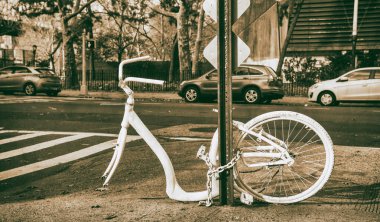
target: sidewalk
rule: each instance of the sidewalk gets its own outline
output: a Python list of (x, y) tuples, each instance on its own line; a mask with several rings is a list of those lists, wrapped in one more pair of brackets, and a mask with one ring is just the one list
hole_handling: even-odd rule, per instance
[[(102, 173), (110, 157), (105, 160), (104, 155), (98, 155), (72, 164), (57, 174), (37, 183), (33, 183), (23, 192), (17, 195), (25, 195), (29, 192), (34, 192), (37, 196), (28, 200), (0, 204), (0, 221), (170, 221), (252, 221), (256, 222), (279, 221), (313, 222), (326, 221), (361, 221), (379, 221), (380, 215), (379, 201), (380, 197), (379, 191), (380, 169), (378, 162), (380, 155), (380, 149), (340, 146), (335, 146), (335, 167), (331, 176), (324, 188), (311, 198), (296, 204), (269, 204), (256, 202), (251, 206), (242, 205), (236, 198), (236, 206), (219, 206), (217, 198), (214, 205), (210, 207), (199, 206), (196, 202), (180, 202), (169, 199), (165, 193), (165, 182), (164, 173), (155, 156), (147, 146), (128, 147), (128, 158), (124, 158), (120, 166), (110, 185), (110, 190), (103, 192), (95, 191), (95, 188), (100, 186), (101, 182), (98, 178)], [(164, 145), (172, 159), (179, 183), (185, 190), (199, 190), (205, 188), (205, 167), (203, 162), (195, 158), (195, 152), (199, 146), (194, 142), (175, 142), (164, 143)], [(43, 197), (44, 187), (52, 187), (61, 193)], [(186, 153), (181, 159), (176, 158), (179, 147), (185, 147)], [(91, 185), (83, 185), (86, 181)], [(57, 178), (70, 178), (65, 180)]]
[[(181, 97), (174, 92), (135, 92), (135, 99), (145, 101), (156, 101), (177, 102), (185, 102)], [(125, 99), (126, 97), (123, 92), (114, 92), (94, 91), (88, 92), (87, 96), (80, 95), (80, 91), (76, 90), (63, 90), (58, 96), (71, 97), (86, 97), (90, 98), (113, 99)], [(286, 96), (282, 99), (278, 100), (272, 100), (272, 104), (295, 105), (312, 105), (315, 103), (308, 103), (308, 99), (306, 97), (290, 96)]]

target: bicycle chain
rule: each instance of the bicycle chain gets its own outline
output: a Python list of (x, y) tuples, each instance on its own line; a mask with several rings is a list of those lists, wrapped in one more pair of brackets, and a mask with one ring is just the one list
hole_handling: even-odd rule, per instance
[(206, 163), (206, 164), (208, 167), (209, 168), (207, 174), (207, 187), (208, 197), (205, 201), (201, 201), (200, 200), (199, 205), (204, 205), (207, 207), (211, 206), (213, 202), (212, 197), (212, 177), (217, 174), (219, 174), (224, 171), (233, 167), (237, 162), (240, 158), (241, 154), (241, 152), (239, 149), (236, 154), (231, 160), (230, 162), (223, 166), (221, 166), (215, 169), (213, 169), (213, 166), (209, 158), (208, 152), (207, 154), (205, 154), (204, 158), (200, 158), (203, 159)]

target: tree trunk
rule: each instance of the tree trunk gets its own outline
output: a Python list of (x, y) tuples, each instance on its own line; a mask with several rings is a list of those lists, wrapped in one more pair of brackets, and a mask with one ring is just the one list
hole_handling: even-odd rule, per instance
[[(284, 44), (281, 49), (281, 52), (278, 65), (276, 71), (277, 76), (281, 76), (282, 68), (286, 54), (288, 45), (298, 19), (304, 0), (301, 0), (301, 1), (297, 3), (297, 7), (295, 13), (288, 30)], [(289, 3), (292, 4), (289, 6), (291, 10), (292, 9), (294, 4), (295, 4), (294, 0), (293, 0)], [(289, 20), (292, 13), (290, 11), (289, 16)]]
[(178, 59), (178, 39), (176, 34), (175, 37), (173, 41), (173, 44), (171, 52), (171, 56), (169, 72), (168, 81), (171, 82), (174, 80), (175, 64), (177, 63)]
[(63, 20), (64, 16), (61, 16), (62, 20), (61, 22), (62, 26), (62, 45), (64, 53), (64, 71), (65, 79), (68, 88), (77, 88), (79, 87), (78, 78), (76, 67), (75, 55), (72, 38), (71, 38), (68, 27), (69, 27), (68, 23)]
[(188, 7), (181, 0), (180, 8), (178, 13), (177, 24), (178, 46), (179, 57), (180, 69), (180, 81), (183, 81), (185, 72), (188, 73), (191, 71), (191, 57), (189, 39), (189, 26), (187, 23), (189, 11)]
[(89, 16), (90, 16), (91, 21), (90, 22), (90, 26), (88, 27), (89, 31), (88, 29), (89, 34), (89, 38), (94, 41), (94, 47), (92, 47), (89, 49), (89, 53), (90, 71), (90, 80), (94, 79), (96, 74), (95, 65), (95, 55), (94, 51), (95, 43), (93, 32), (93, 26), (92, 17), (94, 16), (90, 6), (87, 7), (87, 8)]
[(117, 51), (118, 64), (120, 64), (122, 60), (123, 55), (123, 51), (122, 36), (121, 32), (119, 32), (118, 36)]
[(200, 48), (202, 40), (202, 36), (204, 19), (203, 1), (200, 3), (199, 14), (197, 30), (197, 34), (196, 39), (195, 46), (192, 63), (192, 75), (195, 76), (199, 71), (199, 62)]

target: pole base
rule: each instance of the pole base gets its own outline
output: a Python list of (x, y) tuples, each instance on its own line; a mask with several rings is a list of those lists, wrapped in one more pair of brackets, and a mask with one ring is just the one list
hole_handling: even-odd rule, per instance
[(81, 85), (80, 91), (80, 95), (82, 95), (87, 96), (88, 94), (88, 89), (87, 85)]

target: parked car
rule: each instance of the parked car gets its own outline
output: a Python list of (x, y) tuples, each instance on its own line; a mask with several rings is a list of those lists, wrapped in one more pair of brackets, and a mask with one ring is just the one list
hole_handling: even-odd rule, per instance
[(317, 102), (324, 106), (328, 106), (337, 105), (341, 102), (359, 102), (380, 101), (380, 67), (370, 67), (368, 68), (361, 68), (350, 71), (335, 79), (330, 80), (317, 83), (310, 87), (308, 91), (308, 95), (309, 101), (313, 102)]
[(34, 95), (39, 92), (46, 93), (50, 96), (57, 96), (61, 90), (62, 86), (60, 78), (51, 70), (47, 68), (38, 67), (16, 66), (11, 66), (0, 69), (0, 90), (6, 94), (10, 94), (14, 92), (23, 92), (27, 95), (30, 96)]
[[(235, 99), (241, 99), (248, 103), (254, 104), (261, 103), (269, 103), (273, 100), (283, 98), (284, 94), (282, 87), (282, 79), (277, 77), (273, 69), (269, 67), (260, 65), (253, 65), (245, 64), (237, 68), (232, 77), (232, 94)], [(217, 98), (218, 80), (218, 75), (217, 70), (214, 69), (196, 79), (182, 82), (178, 94), (185, 99), (186, 102), (190, 102), (192, 103), (197, 102), (202, 99), (213, 99)]]

